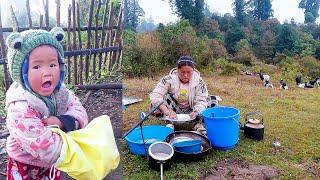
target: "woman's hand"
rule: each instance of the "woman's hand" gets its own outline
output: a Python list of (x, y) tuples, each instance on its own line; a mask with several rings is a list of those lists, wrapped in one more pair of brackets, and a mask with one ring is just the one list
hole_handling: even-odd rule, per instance
[(177, 115), (173, 110), (169, 109), (168, 110), (164, 112), (165, 116), (169, 117), (171, 119), (177, 119)]
[(42, 118), (42, 122), (43, 122), (45, 126), (53, 125), (57, 125), (61, 130), (63, 127), (63, 126), (61, 122), (58, 118), (54, 116), (50, 116), (50, 117), (43, 119)]
[(191, 119), (195, 119), (199, 114), (198, 112), (194, 111), (189, 114), (189, 115)]

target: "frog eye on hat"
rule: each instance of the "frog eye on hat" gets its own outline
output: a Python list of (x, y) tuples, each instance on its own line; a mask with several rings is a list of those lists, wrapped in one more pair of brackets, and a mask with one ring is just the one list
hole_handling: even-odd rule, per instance
[(23, 40), (23, 39), (20, 33), (11, 33), (7, 38), (6, 42), (7, 46), (13, 49), (19, 49), (21, 47)]
[(62, 28), (60, 27), (53, 27), (55, 28), (51, 29), (50, 34), (51, 32), (53, 36), (60, 42), (62, 41), (65, 35), (64, 36), (64, 32)]

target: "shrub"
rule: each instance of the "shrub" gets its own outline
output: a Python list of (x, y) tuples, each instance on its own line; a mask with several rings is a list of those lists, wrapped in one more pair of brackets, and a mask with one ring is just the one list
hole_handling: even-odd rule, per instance
[(221, 58), (220, 58), (216, 60), (215, 60), (213, 64), (214, 68), (217, 69), (218, 73), (219, 71), (221, 75), (230, 75), (237, 74), (239, 73), (242, 66), (241, 64), (233, 63), (235, 62), (230, 62), (225, 59)]
[(305, 75), (312, 79), (318, 77), (320, 77), (320, 63), (317, 59), (312, 56), (305, 56), (307, 57), (303, 57), (300, 61), (300, 63), (302, 67), (303, 70), (304, 68)]
[(302, 68), (300, 64), (294, 59), (290, 57), (285, 58), (287, 59), (282, 60), (279, 64), (281, 70), (282, 76), (280, 77), (286, 81), (290, 82), (294, 82), (295, 78), (298, 74), (305, 74), (301, 71), (302, 69)]

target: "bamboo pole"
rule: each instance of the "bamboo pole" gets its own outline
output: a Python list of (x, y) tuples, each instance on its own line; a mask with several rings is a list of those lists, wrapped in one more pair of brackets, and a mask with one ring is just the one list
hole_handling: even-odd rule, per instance
[(32, 29), (32, 20), (30, 10), (30, 5), (29, 0), (26, 0), (26, 4), (27, 14), (28, 18), (29, 28)]
[[(3, 36), (2, 26), (1, 11), (1, 3), (0, 5), (0, 37), (1, 51), (3, 58), (6, 54), (5, 43)], [(4, 84), (5, 90), (8, 90), (10, 83), (10, 81), (7, 69), (7, 64), (5, 63), (3, 64), (4, 80)]]
[[(86, 48), (89, 49), (91, 48), (91, 30), (90, 30), (92, 22), (92, 17), (94, 4), (94, 0), (91, 0), (90, 6), (89, 17), (88, 25), (87, 36), (87, 41)], [(90, 55), (86, 55), (85, 62), (85, 80), (88, 81), (89, 73), (89, 59)]]
[[(74, 51), (77, 47), (76, 42), (76, 17), (75, 4), (75, 0), (72, 0), (72, 14), (73, 20), (72, 18), (73, 24), (73, 31), (72, 29), (73, 35), (73, 49)], [(77, 84), (78, 83), (77, 79), (78, 74), (76, 73), (78, 73), (77, 68), (78, 70), (77, 63), (77, 56), (74, 56), (73, 69), (74, 81), (73, 79), (74, 84)]]
[[(95, 32), (94, 47), (95, 49), (99, 48), (98, 45), (98, 29), (97, 31), (99, 17), (99, 13), (101, 5), (101, 0), (99, 0), (98, 3), (97, 9), (95, 17), (95, 22), (96, 28)], [(92, 71), (93, 75), (95, 75), (96, 69), (96, 54), (94, 54), (93, 57), (93, 62)]]
[[(67, 42), (67, 50), (71, 50), (70, 41), (70, 36), (71, 20), (71, 5), (69, 5), (68, 10), (68, 22), (67, 37), (68, 35)], [(70, 58), (69, 56), (67, 60), (68, 74), (68, 84), (72, 83), (71, 82), (71, 65)]]
[(60, 7), (61, 3), (60, 5), (60, 0), (56, 0), (56, 7), (57, 5), (56, 10), (56, 24), (59, 28), (60, 26)]
[[(79, 44), (78, 49), (81, 50), (82, 48), (81, 34), (80, 27), (80, 15), (79, 4), (77, 1), (77, 18), (78, 34), (78, 40)], [(79, 76), (80, 84), (83, 84), (83, 60), (81, 55), (80, 58), (80, 71)]]

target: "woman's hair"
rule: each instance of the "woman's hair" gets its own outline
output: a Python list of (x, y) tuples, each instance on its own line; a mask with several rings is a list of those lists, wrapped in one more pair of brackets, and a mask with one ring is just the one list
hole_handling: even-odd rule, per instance
[(179, 69), (184, 66), (189, 66), (193, 68), (194, 68), (195, 64), (193, 60), (190, 56), (182, 56), (178, 59), (177, 64), (178, 69)]

